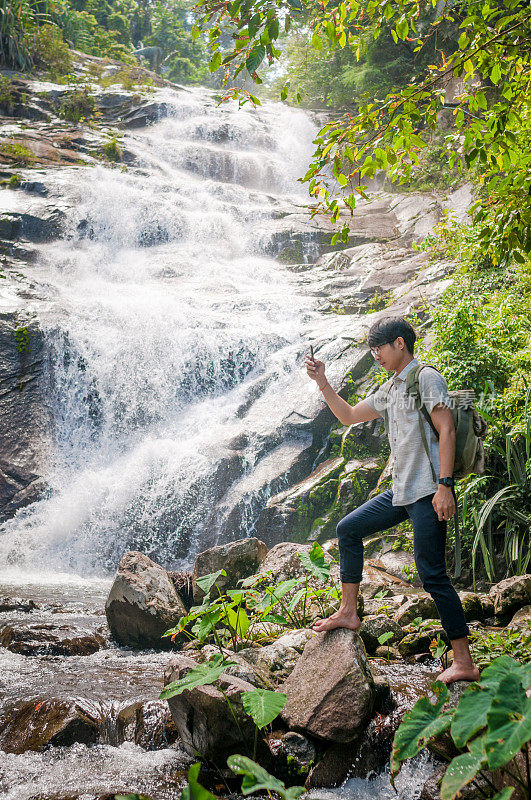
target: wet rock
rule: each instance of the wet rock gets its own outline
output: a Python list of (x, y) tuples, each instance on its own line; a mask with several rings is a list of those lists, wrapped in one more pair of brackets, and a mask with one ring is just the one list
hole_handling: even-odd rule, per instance
[(218, 577), (217, 583), (220, 589), (236, 588), (240, 580), (256, 573), (267, 555), (267, 546), (257, 538), (248, 538), (211, 548), (197, 555), (194, 566), (192, 575), (194, 583), (194, 600), (197, 604), (204, 597), (204, 593), (196, 583), (198, 578), (222, 569), (226, 571), (227, 575)]
[(489, 594), (493, 601), (494, 605), (494, 610), (496, 617), (503, 619), (512, 614), (519, 609), (531, 603), (531, 574), (508, 578), (491, 587)]
[(112, 635), (121, 645), (140, 648), (156, 647), (161, 648), (171, 648), (171, 639), (161, 638), (163, 633), (176, 625), (181, 617), (186, 615), (186, 610), (165, 570), (142, 553), (130, 550), (122, 557), (112, 586), (106, 601), (105, 612)]
[(424, 653), (428, 653), (433, 636), (427, 633), (410, 633), (405, 636), (398, 645), (398, 652), (404, 658), (418, 654)]
[(12, 652), (27, 656), (40, 655), (55, 655), (70, 656), (89, 655), (107, 646), (104, 630), (101, 626), (95, 630), (71, 624), (39, 623), (28, 624), (24, 623), (13, 623), (0, 628), (0, 644)]
[(302, 784), (316, 759), (316, 749), (314, 745), (309, 739), (298, 733), (292, 731), (284, 732), (272, 732), (266, 741), (269, 750), (274, 759), (272, 770), (276, 776), (289, 783)]
[(386, 640), (385, 644), (394, 645), (404, 638), (405, 633), (400, 626), (391, 618), (383, 614), (374, 616), (367, 616), (363, 618), (362, 626), (359, 632), (368, 653), (374, 653), (381, 643), (377, 640), (385, 634), (389, 633), (393, 634)]
[(178, 732), (172, 717), (167, 701), (161, 700), (155, 700), (143, 703), (136, 713), (134, 742), (147, 750), (161, 749), (172, 745), (178, 738)]
[(376, 657), (391, 661), (396, 661), (401, 659), (401, 654), (398, 648), (391, 646), (387, 647), (387, 645), (379, 645), (376, 649), (374, 654)]
[[(199, 686), (190, 691), (186, 691), (168, 700), (170, 711), (185, 751), (191, 755), (199, 753), (205, 758), (224, 763), (228, 755), (240, 751), (244, 742), (252, 741), (254, 734), (254, 724), (243, 708), (241, 701), (241, 692), (253, 690), (253, 685), (236, 677), (224, 673), (220, 679), (225, 695), (214, 685)], [(179, 655), (172, 658), (164, 672), (164, 686), (181, 678), (195, 662), (189, 658)], [(226, 697), (231, 701), (232, 713), (227, 702)]]
[(43, 493), (45, 485), (41, 477), (45, 470), (50, 456), (51, 420), (44, 398), (45, 391), (43, 370), (44, 360), (44, 341), (41, 329), (35, 320), (28, 320), (26, 316), (21, 316), (15, 307), (11, 312), (4, 308), (0, 324), (0, 521), (14, 516), (17, 510), (37, 500)]
[(252, 664), (263, 670), (268, 672), (273, 681), (281, 681), (286, 679), (293, 670), (307, 642), (317, 634), (312, 629), (302, 629), (296, 631), (292, 631), (280, 637), (272, 643), (261, 647), (247, 648), (240, 651), (239, 655)]
[(13, 598), (5, 597), (0, 600), (0, 612), (16, 612), (29, 613), (39, 608), (39, 606), (31, 599), (28, 600), (20, 598)]
[(327, 741), (348, 742), (356, 738), (372, 710), (374, 699), (374, 684), (362, 642), (357, 633), (346, 629), (338, 629), (316, 636), (308, 642), (295, 668), (281, 688), (287, 695), (287, 701), (282, 713), (282, 718), (290, 728)]
[(483, 620), (485, 616), (483, 604), (479, 595), (473, 592), (459, 592), (459, 597), (460, 597), (464, 612), (466, 621), (469, 622), (478, 620), (479, 621)]
[(383, 614), (394, 617), (405, 604), (409, 601), (410, 597), (409, 595), (399, 594), (377, 599), (364, 600), (364, 612), (368, 615), (378, 615)]
[(397, 623), (402, 627), (409, 624), (415, 619), (419, 617), (424, 620), (436, 618), (438, 614), (436, 606), (432, 598), (426, 594), (420, 594), (411, 598), (399, 609), (394, 618)]
[(338, 786), (346, 780), (350, 773), (357, 751), (357, 747), (356, 743), (335, 743), (328, 746), (325, 751), (322, 757), (312, 770), (305, 783), (306, 789), (329, 788)]
[(128, 128), (136, 128), (143, 127), (151, 123), (156, 122), (168, 116), (170, 112), (170, 107), (167, 103), (161, 102), (152, 102), (126, 112), (121, 118), (121, 123)]
[(494, 602), (492, 598), (487, 594), (481, 594), (477, 596), (479, 596), (482, 606), (482, 615), (481, 620), (484, 621), (489, 618), (494, 618)]
[(531, 605), (527, 605), (522, 608), (514, 615), (509, 624), (512, 627), (524, 627), (527, 625), (531, 624)]
[(0, 750), (10, 753), (20, 754), (28, 750), (41, 750), (47, 746), (68, 746), (76, 742), (92, 744), (98, 740), (98, 728), (78, 711), (75, 700), (44, 699), (28, 702), (21, 706), (12, 708), (5, 712), (0, 720)]

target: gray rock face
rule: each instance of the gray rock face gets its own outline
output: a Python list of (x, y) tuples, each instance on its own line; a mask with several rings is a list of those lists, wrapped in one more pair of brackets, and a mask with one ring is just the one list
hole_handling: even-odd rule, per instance
[[(245, 741), (251, 741), (254, 734), (254, 724), (243, 708), (241, 701), (241, 692), (253, 690), (253, 685), (233, 676), (224, 673), (220, 679), (224, 691), (230, 702), (237, 721), (237, 725), (224, 695), (215, 685), (200, 686), (168, 699), (171, 714), (180, 736), (183, 748), (192, 755), (198, 753), (205, 758), (224, 763), (229, 754), (239, 751)], [(178, 655), (171, 659), (164, 673), (164, 685), (180, 679), (190, 667), (195, 665), (192, 659)]]
[(45, 487), (42, 477), (49, 455), (50, 429), (51, 423), (44, 399), (43, 373), (45, 358), (42, 334), (36, 322), (25, 320), (14, 313), (0, 315), (0, 520), (10, 517), (20, 508), (38, 499)]
[(508, 578), (491, 587), (489, 594), (494, 603), (494, 612), (497, 617), (503, 617), (512, 614), (520, 608), (531, 603), (531, 574)]
[(186, 610), (165, 570), (142, 553), (131, 551), (123, 555), (105, 605), (105, 610), (109, 627), (113, 636), (121, 645), (142, 648), (152, 647), (167, 648), (171, 646), (170, 638), (160, 638), (166, 630), (176, 625), (181, 617), (186, 615)]
[(337, 629), (317, 636), (308, 642), (294, 670), (281, 688), (287, 695), (287, 701), (282, 712), (282, 718), (290, 728), (326, 741), (339, 742), (348, 742), (356, 739), (372, 711), (374, 700), (374, 684), (362, 642), (357, 633), (346, 629)]
[(197, 578), (213, 573), (221, 569), (225, 570), (227, 575), (218, 577), (217, 583), (220, 588), (236, 588), (239, 581), (256, 573), (267, 555), (267, 546), (257, 538), (249, 538), (214, 547), (199, 554), (196, 558), (192, 575), (194, 583), (194, 602), (199, 602), (205, 594), (196, 583)]

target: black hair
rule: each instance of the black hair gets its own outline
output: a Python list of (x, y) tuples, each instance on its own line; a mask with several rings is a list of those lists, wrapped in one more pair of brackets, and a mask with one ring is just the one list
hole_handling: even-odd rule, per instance
[(368, 333), (368, 343), (369, 347), (377, 347), (389, 342), (393, 342), (399, 336), (403, 337), (407, 349), (412, 356), (414, 349), (414, 344), (417, 338), (416, 334), (411, 324), (402, 317), (385, 317), (372, 325)]

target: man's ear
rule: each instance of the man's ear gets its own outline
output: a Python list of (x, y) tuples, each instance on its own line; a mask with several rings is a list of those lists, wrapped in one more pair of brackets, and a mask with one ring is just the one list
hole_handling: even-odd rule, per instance
[(401, 350), (406, 349), (405, 341), (403, 337), (399, 336), (395, 341), (395, 342)]

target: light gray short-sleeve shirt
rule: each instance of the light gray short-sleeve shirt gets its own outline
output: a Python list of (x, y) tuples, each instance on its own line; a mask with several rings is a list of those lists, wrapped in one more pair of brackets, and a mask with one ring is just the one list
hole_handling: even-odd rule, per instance
[[(434, 481), (429, 461), (421, 437), (418, 414), (413, 402), (406, 394), (406, 377), (410, 370), (420, 363), (414, 357), (411, 362), (397, 375), (388, 380), (373, 394), (364, 399), (381, 417), (387, 406), (389, 427), (388, 433), (391, 452), (392, 482), (393, 492), (392, 505), (397, 506), (408, 505), (423, 497), (436, 492), (438, 488), (438, 482)], [(432, 367), (425, 367), (419, 374), (419, 386), (423, 402), (429, 414), (437, 404), (442, 403), (452, 408), (445, 379)], [(426, 434), (432, 464), (438, 481), (440, 473), (440, 465), (438, 441), (429, 424), (422, 415), (422, 421)]]

